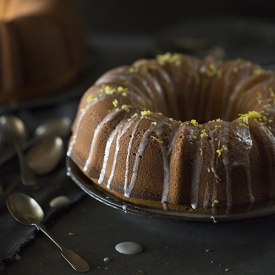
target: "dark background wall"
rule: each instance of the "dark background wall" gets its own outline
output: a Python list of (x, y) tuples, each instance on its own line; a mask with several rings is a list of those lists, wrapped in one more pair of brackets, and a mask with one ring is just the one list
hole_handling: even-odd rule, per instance
[(167, 26), (197, 18), (208, 16), (229, 16), (233, 15), (237, 16), (256, 17), (264, 18), (270, 21), (275, 20), (275, 0), (269, 0), (205, 0), (145, 0), (74, 0), (83, 15), (83, 20), (85, 24), (86, 28), (89, 32), (99, 32), (103, 33), (116, 32), (130, 33), (137, 32), (155, 32)]

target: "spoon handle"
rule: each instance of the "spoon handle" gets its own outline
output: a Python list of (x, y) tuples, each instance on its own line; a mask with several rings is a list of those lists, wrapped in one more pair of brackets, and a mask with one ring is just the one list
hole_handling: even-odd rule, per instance
[(35, 224), (35, 225), (39, 231), (40, 230), (46, 235), (60, 248), (61, 252), (61, 254), (71, 266), (73, 269), (79, 272), (86, 272), (90, 270), (89, 264), (80, 256), (77, 253), (72, 250), (66, 248), (61, 244), (48, 232), (43, 224)]
[(14, 143), (14, 147), (16, 151), (19, 161), (20, 166), (21, 180), (24, 185), (30, 186), (34, 186), (36, 183), (36, 178), (33, 171), (32, 171), (27, 162), (24, 156), (18, 143)]
[[(13, 147), (5, 149), (1, 154), (0, 159), (0, 166), (4, 164), (11, 159), (16, 155), (16, 151), (14, 147)], [(39, 141), (39, 138), (35, 137), (27, 141), (20, 145), (21, 150), (24, 151), (28, 149), (34, 145)]]

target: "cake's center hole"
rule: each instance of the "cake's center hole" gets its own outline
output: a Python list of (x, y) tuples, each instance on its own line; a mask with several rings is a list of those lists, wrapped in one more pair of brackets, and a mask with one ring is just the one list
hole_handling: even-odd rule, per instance
[(232, 104), (215, 99), (207, 98), (207, 96), (204, 98), (196, 98), (187, 102), (183, 95), (177, 97), (175, 106), (173, 108), (169, 108), (169, 112), (168, 116), (172, 116), (174, 119), (182, 121), (189, 121), (193, 119), (197, 121), (197, 122), (201, 124), (205, 123), (209, 121), (220, 119), (224, 121), (231, 121), (237, 118), (242, 113), (246, 113), (240, 111), (233, 108)]

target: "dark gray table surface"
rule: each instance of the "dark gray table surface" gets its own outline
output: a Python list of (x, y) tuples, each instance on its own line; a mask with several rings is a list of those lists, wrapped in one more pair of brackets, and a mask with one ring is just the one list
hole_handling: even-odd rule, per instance
[[(224, 274), (274, 274), (275, 262), (275, 250), (274, 246), (275, 240), (275, 217), (253, 221), (229, 223), (203, 223), (185, 222), (181, 223), (160, 221), (138, 216), (128, 215), (123, 212), (106, 206), (87, 196), (54, 224), (49, 230), (60, 242), (76, 251), (89, 262), (91, 269), (87, 274), (125, 274), (129, 275), (140, 274), (171, 274), (175, 275), (190, 274)], [(57, 247), (46, 237), (39, 234), (34, 243), (26, 248), (20, 253), (21, 259), (15, 262), (7, 268), (4, 274), (66, 274), (76, 274), (62, 257)], [(115, 245), (124, 241), (133, 241), (142, 245), (145, 249), (140, 255), (125, 255), (118, 253), (115, 249)], [(112, 261), (104, 262), (104, 257), (109, 257)], [(67, 232), (74, 232), (75, 236), (69, 236)]]
[[(75, 204), (47, 229), (65, 246), (74, 250), (86, 259), (92, 268), (87, 274), (154, 274), (162, 275), (173, 274), (224, 274), (274, 274), (275, 264), (275, 216), (250, 221), (226, 223), (172, 222), (157, 220), (146, 217), (130, 215), (118, 210), (108, 207), (85, 194), (82, 200)], [(77, 274), (62, 257), (58, 248), (44, 235), (38, 232), (34, 242), (24, 247), (19, 253), (21, 259), (16, 260), (5, 269), (4, 274), (61, 274)], [(150, 56), (157, 51), (151, 37), (145, 36), (134, 37), (114, 36), (90, 36), (89, 39), (99, 51), (99, 66), (96, 73), (91, 73), (90, 83), (92, 84), (98, 74), (105, 70), (121, 64), (128, 64), (140, 57)], [(115, 245), (125, 241), (131, 241), (139, 243), (144, 247), (144, 251), (137, 255), (125, 255), (118, 253), (115, 249)], [(44, 107), (43, 111), (36, 109), (29, 112), (24, 109), (16, 112), (28, 120), (33, 129), (41, 119), (55, 114), (44, 114), (48, 107)], [(61, 114), (68, 112), (65, 108), (70, 108), (70, 116), (74, 117), (76, 110), (78, 99), (72, 99), (64, 103), (56, 102), (55, 112)], [(109, 257), (112, 261), (104, 262), (104, 257)], [(73, 232), (75, 236), (70, 236), (68, 232)]]

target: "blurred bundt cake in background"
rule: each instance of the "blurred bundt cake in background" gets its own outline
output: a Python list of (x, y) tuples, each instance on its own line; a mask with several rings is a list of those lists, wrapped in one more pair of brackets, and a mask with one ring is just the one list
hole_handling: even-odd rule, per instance
[(61, 88), (72, 82), (84, 68), (86, 48), (82, 23), (79, 15), (70, 1), (64, 0), (0, 0), (0, 88), (0, 103), (4, 103), (34, 98), (45, 95), (52, 94)]

